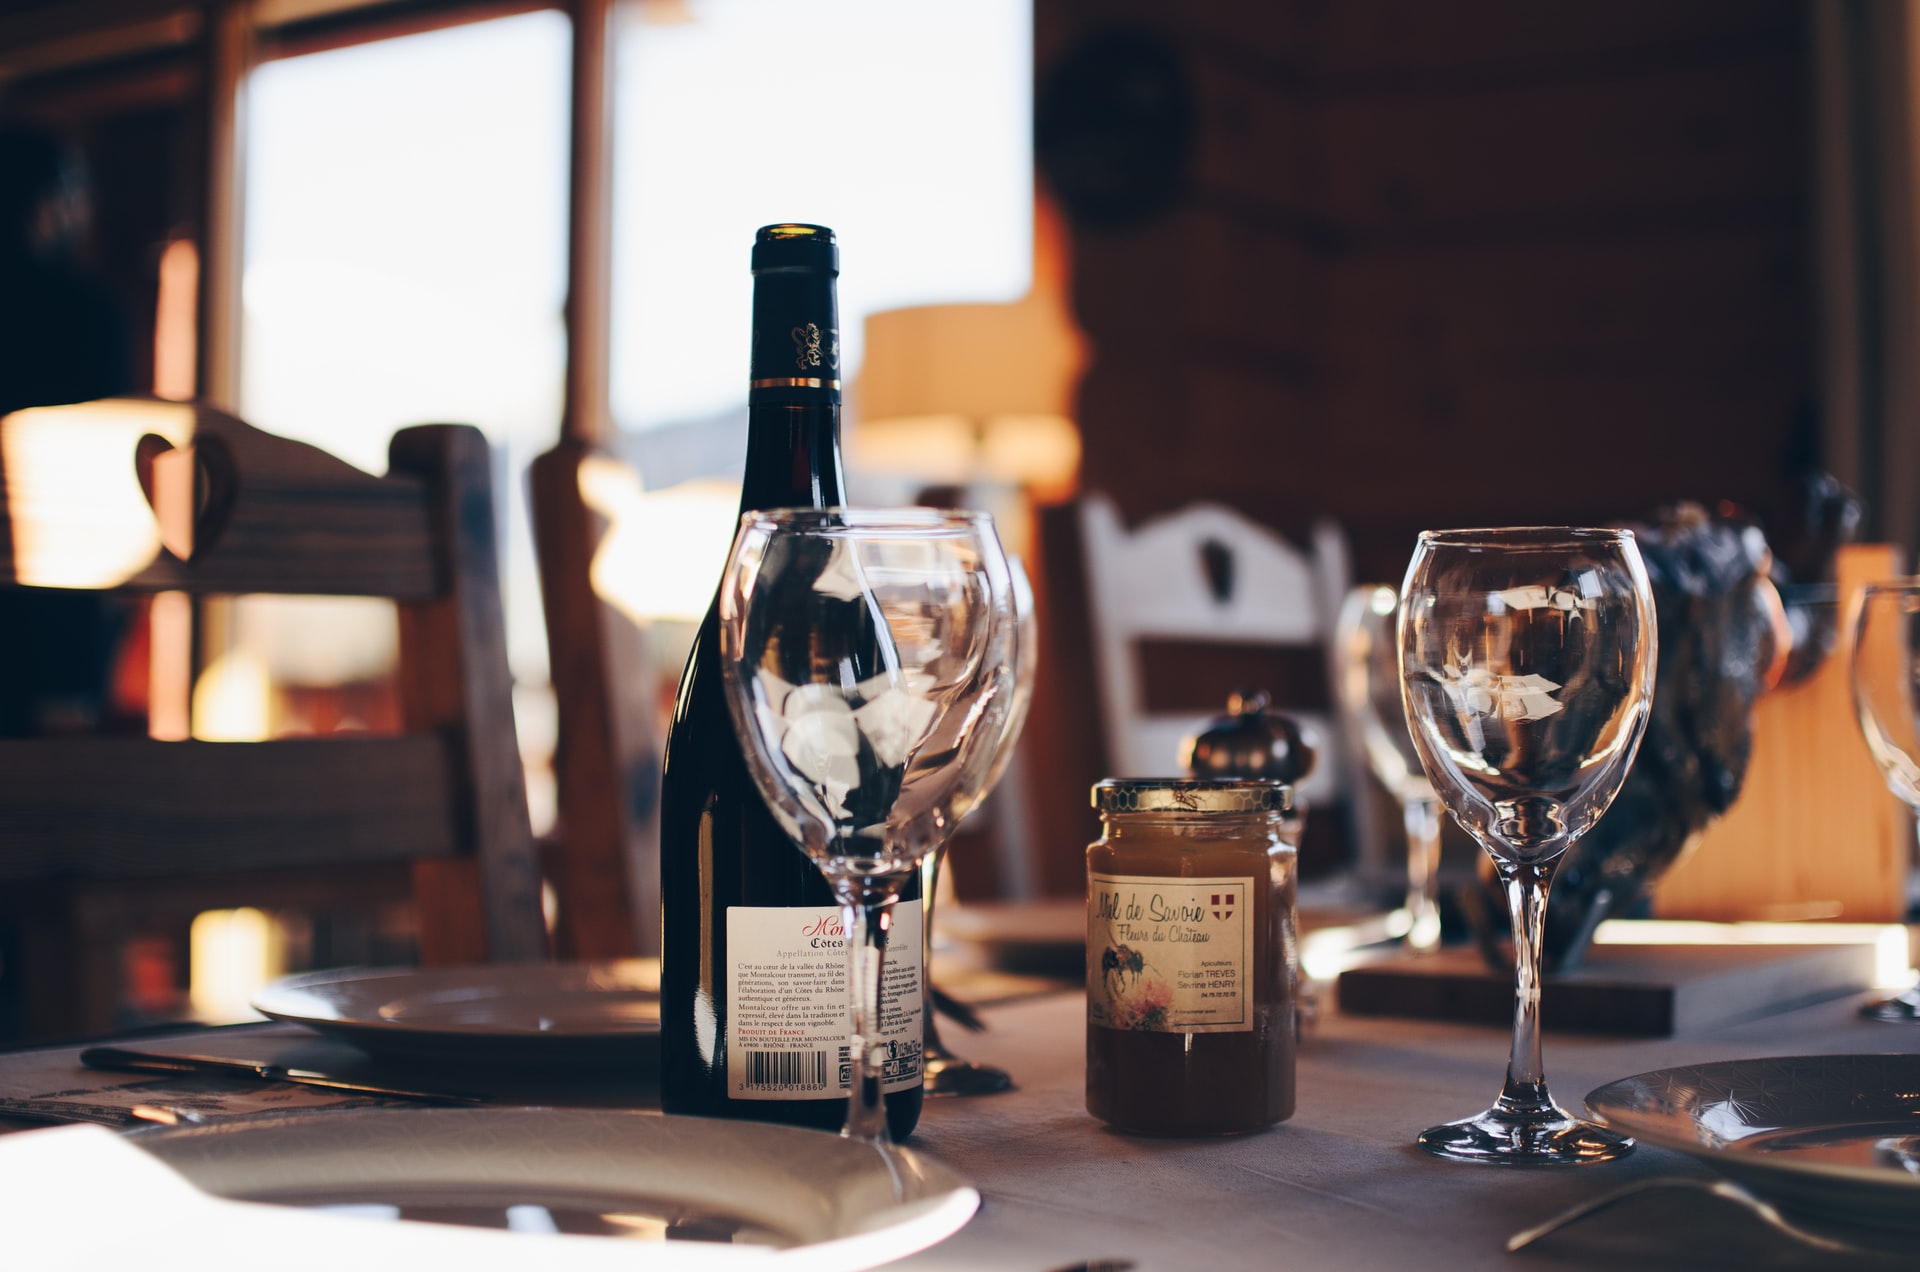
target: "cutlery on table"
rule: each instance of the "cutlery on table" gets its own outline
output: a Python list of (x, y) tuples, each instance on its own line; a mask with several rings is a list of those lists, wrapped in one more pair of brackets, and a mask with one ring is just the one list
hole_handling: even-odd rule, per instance
[(352, 1094), (373, 1095), (452, 1104), (481, 1104), (481, 1097), (462, 1093), (441, 1091), (430, 1092), (337, 1078), (312, 1070), (210, 1056), (153, 1053), (105, 1046), (88, 1048), (80, 1054), (81, 1063), (91, 1068), (120, 1071), (220, 1076), (289, 1083)]
[(1873, 1257), (1890, 1257), (1891, 1252), (1862, 1246), (1819, 1234), (1790, 1221), (1775, 1207), (1733, 1181), (1678, 1177), (1641, 1180), (1577, 1203), (1540, 1224), (1512, 1234), (1505, 1245), (1508, 1253), (1515, 1253), (1546, 1236), (1630, 1197), (1665, 1188), (1687, 1189), (1705, 1192), (1739, 1206), (1783, 1235), (1810, 1248), (1838, 1254)]

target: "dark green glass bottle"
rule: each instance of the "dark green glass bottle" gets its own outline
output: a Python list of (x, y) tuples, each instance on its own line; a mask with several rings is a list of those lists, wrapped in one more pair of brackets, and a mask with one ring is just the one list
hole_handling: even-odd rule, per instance
[[(846, 1117), (846, 1090), (837, 1080), (847, 1040), (843, 1014), (827, 1029), (820, 1008), (846, 1002), (844, 950), (833, 940), (837, 902), (820, 872), (775, 822), (746, 767), (723, 694), (717, 600), (701, 625), (679, 688), (666, 750), (661, 819), (662, 973), (662, 1101), (669, 1113), (749, 1118), (837, 1129)], [(747, 455), (740, 510), (844, 504), (840, 450), (841, 388), (836, 293), (839, 254), (830, 229), (785, 223), (759, 229), (753, 251), (754, 296)], [(903, 1139), (917, 1123), (923, 1097), (917, 1060), (925, 992), (919, 1001), (898, 1004), (911, 1020), (912, 1040), (886, 1099), (890, 1133)], [(813, 1023), (770, 1021), (765, 996), (740, 989), (787, 966), (811, 972)], [(920, 968), (918, 924), (889, 945), (888, 966), (908, 957)], [(902, 895), (901, 916), (918, 909), (917, 881)], [(817, 988), (828, 968), (838, 976), (825, 991)], [(774, 1034), (798, 1029), (800, 1041), (769, 1037)]]

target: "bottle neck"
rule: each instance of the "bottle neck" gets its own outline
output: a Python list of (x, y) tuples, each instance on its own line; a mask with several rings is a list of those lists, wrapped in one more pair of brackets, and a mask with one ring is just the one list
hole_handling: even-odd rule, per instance
[(841, 401), (840, 341), (835, 274), (819, 270), (769, 267), (755, 270), (752, 314), (753, 332), (750, 358), (749, 405), (773, 402)]
[(845, 504), (840, 445), (840, 404), (821, 397), (805, 402), (754, 402), (749, 410), (747, 455), (742, 487), (740, 512), (783, 507), (830, 507)]
[(749, 431), (741, 510), (836, 506), (845, 503), (840, 453), (841, 373), (835, 274), (832, 269), (756, 262), (754, 274), (753, 335), (749, 382)]

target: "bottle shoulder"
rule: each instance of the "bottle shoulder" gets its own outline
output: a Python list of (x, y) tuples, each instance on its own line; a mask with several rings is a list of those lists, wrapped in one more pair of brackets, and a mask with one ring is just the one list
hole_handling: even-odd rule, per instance
[(663, 751), (663, 762), (668, 773), (673, 770), (677, 753), (709, 744), (715, 739), (732, 740), (732, 728), (723, 694), (719, 664), (717, 605), (702, 623), (681, 673)]

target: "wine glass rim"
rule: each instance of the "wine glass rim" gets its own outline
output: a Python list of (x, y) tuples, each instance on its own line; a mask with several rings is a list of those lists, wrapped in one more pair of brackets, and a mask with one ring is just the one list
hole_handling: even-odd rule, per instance
[(978, 510), (913, 506), (890, 507), (845, 505), (828, 507), (796, 507), (750, 510), (741, 514), (740, 525), (774, 528), (792, 527), (828, 531), (875, 531), (906, 534), (932, 532), (972, 531), (992, 526), (991, 514)]
[(1636, 537), (1631, 529), (1618, 527), (1563, 526), (1508, 526), (1428, 530), (1420, 532), (1419, 539), (1422, 544), (1453, 546), (1499, 546), (1514, 545), (1543, 548), (1608, 543), (1633, 543)]

